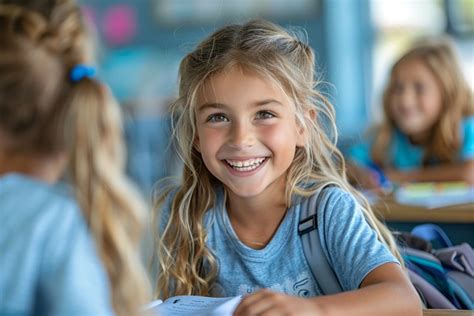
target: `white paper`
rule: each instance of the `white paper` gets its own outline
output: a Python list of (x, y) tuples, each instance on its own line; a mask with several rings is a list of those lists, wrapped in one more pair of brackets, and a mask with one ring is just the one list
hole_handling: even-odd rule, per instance
[(231, 316), (233, 312), (241, 300), (241, 296), (220, 298), (196, 296), (176, 296), (168, 299), (161, 303), (161, 301), (156, 301), (152, 302), (145, 307), (146, 310), (151, 311), (153, 315), (166, 316)]

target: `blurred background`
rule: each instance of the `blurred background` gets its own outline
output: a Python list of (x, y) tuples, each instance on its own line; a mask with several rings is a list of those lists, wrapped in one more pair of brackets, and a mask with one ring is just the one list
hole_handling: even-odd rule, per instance
[(323, 80), (329, 83), (326, 87), (337, 112), (337, 123), (340, 134), (339, 145), (343, 149), (381, 116), (381, 94), (386, 82), (389, 69), (396, 58), (407, 49), (411, 42), (420, 36), (431, 35), (448, 35), (455, 41), (468, 82), (474, 87), (474, 0), (243, 0), (234, 1), (212, 0), (79, 0), (95, 38), (98, 50), (97, 59), (100, 79), (108, 84), (124, 109), (128, 150), (128, 172), (146, 196), (150, 195), (154, 183), (161, 178), (178, 173), (180, 165), (169, 144), (170, 126), (167, 109), (177, 93), (177, 77), (179, 62), (184, 55), (193, 49), (200, 40), (223, 25), (229, 23), (246, 21), (252, 18), (262, 17), (289, 28), (305, 28), (310, 46), (314, 48), (317, 58), (317, 70)]

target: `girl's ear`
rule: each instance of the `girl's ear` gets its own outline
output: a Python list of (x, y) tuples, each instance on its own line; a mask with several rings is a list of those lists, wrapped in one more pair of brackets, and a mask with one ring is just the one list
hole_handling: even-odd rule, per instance
[[(308, 140), (308, 134), (307, 125), (304, 123), (299, 123), (297, 129), (298, 127), (297, 133), (298, 133), (297, 137), (297, 141), (296, 143), (297, 147), (304, 147), (306, 144)], [(315, 110), (311, 109), (305, 113), (305, 116), (304, 118), (307, 122), (308, 120), (312, 121), (316, 120), (317, 114)]]

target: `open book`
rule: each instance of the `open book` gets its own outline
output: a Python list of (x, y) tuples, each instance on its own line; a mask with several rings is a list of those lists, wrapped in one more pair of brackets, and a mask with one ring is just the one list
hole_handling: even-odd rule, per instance
[(198, 296), (177, 296), (166, 299), (165, 301), (157, 300), (150, 303), (144, 307), (145, 311), (151, 312), (152, 315), (163, 316), (231, 316), (241, 300), (241, 296), (219, 298)]

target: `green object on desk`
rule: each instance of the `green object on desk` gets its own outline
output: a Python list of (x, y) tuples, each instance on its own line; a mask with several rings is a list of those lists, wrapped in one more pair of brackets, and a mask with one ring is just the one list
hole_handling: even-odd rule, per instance
[(463, 182), (423, 182), (419, 183), (412, 183), (403, 185), (396, 189), (395, 194), (395, 200), (401, 204), (419, 206), (429, 208), (436, 208), (453, 205), (474, 203), (474, 188)]

